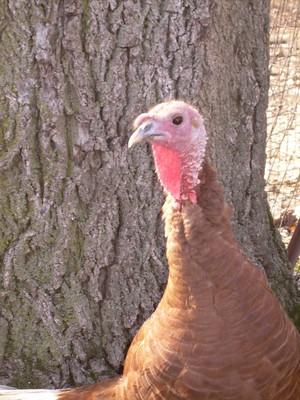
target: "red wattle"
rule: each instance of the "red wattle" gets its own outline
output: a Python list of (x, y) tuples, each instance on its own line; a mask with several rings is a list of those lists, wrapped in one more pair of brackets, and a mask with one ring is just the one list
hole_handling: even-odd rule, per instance
[(162, 184), (168, 193), (170, 193), (175, 199), (179, 199), (181, 194), (181, 183), (182, 165), (181, 160), (179, 154), (172, 150), (168, 148), (162, 146), (156, 143), (152, 143), (153, 152), (155, 160), (156, 165), (157, 173)]

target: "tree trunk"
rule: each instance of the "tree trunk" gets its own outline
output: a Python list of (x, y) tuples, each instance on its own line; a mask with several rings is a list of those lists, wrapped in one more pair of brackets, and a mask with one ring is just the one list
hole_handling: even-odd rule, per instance
[(124, 355), (137, 329), (152, 312), (160, 299), (167, 277), (163, 224), (161, 220), (162, 190), (156, 178), (149, 148), (142, 146), (128, 152), (127, 143), (131, 130), (130, 124), (137, 115), (163, 99), (180, 98), (191, 102), (203, 112), (210, 137), (210, 155), (225, 186), (227, 199), (234, 208), (233, 227), (239, 241), (250, 257), (266, 270), (281, 301), (290, 311), (293, 301), (293, 282), (287, 266), (286, 255), (269, 214), (264, 192), (264, 176), (268, 74), (268, 32), (269, 12), (267, 0), (135, 1), (64, 0), (60, 1), (1, 0), (1, 57), (0, 202), (1, 295), (2, 303), (0, 318), (0, 377), (3, 384), (26, 387), (58, 387), (88, 383), (121, 371)]

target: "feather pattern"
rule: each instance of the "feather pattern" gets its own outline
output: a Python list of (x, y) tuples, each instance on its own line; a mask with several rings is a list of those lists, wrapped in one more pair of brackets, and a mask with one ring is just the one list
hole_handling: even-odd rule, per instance
[(127, 390), (129, 399), (217, 399), (224, 400), (245, 399), (300, 400), (300, 337), (273, 294), (263, 273), (252, 264), (236, 244), (229, 223), (231, 212), (223, 200), (221, 185), (217, 182), (215, 172), (206, 161), (199, 178), (202, 183), (197, 189), (199, 201), (195, 206), (188, 201), (183, 204), (181, 212), (174, 210), (171, 197), (167, 198), (164, 208), (164, 216), (166, 221), (167, 253), (170, 269), (169, 281), (161, 302), (154, 313), (141, 329), (129, 350), (125, 365), (124, 375), (128, 381)]

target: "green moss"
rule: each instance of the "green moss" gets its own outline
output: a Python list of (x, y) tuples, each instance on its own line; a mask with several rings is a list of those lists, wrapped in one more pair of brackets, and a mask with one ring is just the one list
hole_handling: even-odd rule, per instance
[(292, 316), (294, 323), (296, 327), (300, 334), (300, 303), (296, 303), (293, 308)]
[(41, 383), (38, 379), (33, 376), (32, 372), (27, 371), (29, 372), (18, 374), (16, 374), (12, 379), (10, 383), (10, 385), (17, 388), (28, 389), (33, 388), (31, 389), (41, 388)]
[[(38, 378), (35, 377), (34, 372), (34, 363), (31, 357), (26, 356), (23, 352), (22, 354), (22, 359), (24, 363), (25, 369), (25, 371), (19, 372), (18, 372), (13, 376), (11, 380), (10, 385), (17, 388), (27, 389), (28, 388), (33, 388), (33, 389), (41, 387), (41, 383)], [(35, 366), (35, 369), (37, 369), (37, 366)], [(30, 354), (34, 354), (33, 352)]]

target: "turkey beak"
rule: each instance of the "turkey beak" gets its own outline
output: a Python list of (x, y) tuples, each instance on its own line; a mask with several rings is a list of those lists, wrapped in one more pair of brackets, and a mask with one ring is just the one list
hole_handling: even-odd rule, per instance
[(136, 130), (131, 136), (128, 143), (128, 148), (130, 148), (134, 145), (140, 142), (149, 140), (153, 139), (158, 136), (163, 136), (163, 133), (157, 131), (157, 124), (156, 122), (152, 120), (147, 120), (149, 121), (146, 121), (136, 129)]

